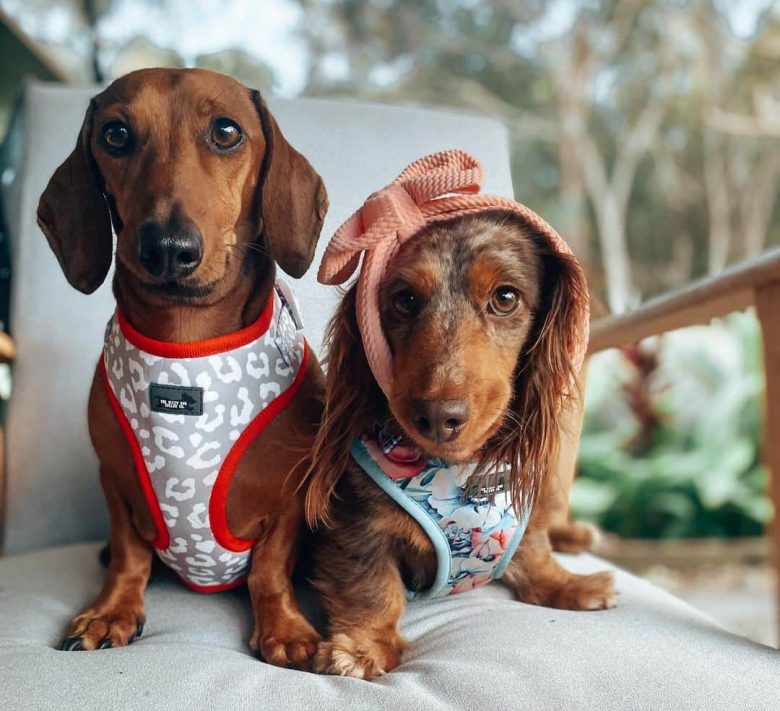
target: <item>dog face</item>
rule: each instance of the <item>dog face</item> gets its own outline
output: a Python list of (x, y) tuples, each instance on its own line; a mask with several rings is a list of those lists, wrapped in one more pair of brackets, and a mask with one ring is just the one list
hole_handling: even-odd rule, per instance
[(574, 257), (561, 252), (550, 236), (535, 231), (514, 213), (496, 210), (458, 218), (430, 226), (406, 242), (396, 254), (380, 290), (380, 314), (393, 359), (393, 385), (388, 397), (381, 391), (369, 368), (356, 318), (356, 287), (347, 292), (328, 329), (327, 405), (313, 452), (305, 509), (310, 522), (329, 520), (330, 502), (338, 480), (349, 465), (350, 442), (378, 425), (392, 426), (396, 422), (423, 452), (451, 461), (476, 461), (481, 472), (507, 468), (514, 500), (532, 501), (542, 477), (557, 460), (562, 409), (567, 398), (579, 396), (576, 376), (588, 318), (588, 296), (584, 273)]
[(51, 179), (39, 205), (39, 221), (71, 284), (89, 294), (103, 281), (110, 265), (112, 248), (111, 221), (117, 236), (117, 271), (130, 277), (140, 298), (151, 303), (216, 301), (234, 288), (246, 259), (273, 257), (290, 275), (301, 276), (310, 263), (328, 203), (322, 181), (306, 160), (288, 144), (259, 95), (228, 77), (206, 70), (141, 70), (122, 77), (91, 101), (76, 148)]
[(521, 354), (527, 345), (539, 311), (544, 274), (541, 258), (525, 231), (514, 223), (469, 216), (449, 224), (437, 224), (405, 243), (394, 259), (390, 276), (381, 287), (380, 302), (383, 328), (393, 354), (394, 386), (387, 402), (394, 417), (412, 439), (427, 453), (452, 461), (469, 460), (500, 426), (513, 395), (515, 369)]

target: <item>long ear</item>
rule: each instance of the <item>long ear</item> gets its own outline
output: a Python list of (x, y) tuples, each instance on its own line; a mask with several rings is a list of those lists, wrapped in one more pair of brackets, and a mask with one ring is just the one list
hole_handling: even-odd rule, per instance
[(314, 443), (310, 468), (307, 474), (308, 485), (305, 504), (306, 517), (310, 525), (329, 524), (330, 503), (337, 483), (349, 465), (351, 444), (355, 437), (360, 436), (376, 415), (383, 400), (383, 396), (369, 368), (358, 329), (355, 313), (355, 288), (353, 287), (345, 296), (328, 326), (326, 337), (327, 348), (326, 367), (326, 403), (324, 415)]
[(110, 213), (103, 191), (103, 182), (92, 155), (90, 145), (94, 107), (94, 99), (88, 109), (74, 150), (55, 171), (40, 199), (37, 212), (37, 220), (59, 262), (68, 282), (82, 293), (90, 294), (102, 284), (111, 265), (113, 244)]
[(252, 99), (258, 112), (266, 144), (266, 150), (258, 183), (260, 216), (263, 233), (269, 245), (273, 258), (286, 273), (296, 278), (304, 274), (312, 261), (328, 205), (327, 193), (320, 177), (307, 160), (287, 142), (274, 118), (259, 93), (252, 90)]
[(514, 502), (532, 503), (546, 472), (556, 465), (559, 450), (563, 408), (569, 399), (581, 397), (577, 376), (581, 363), (583, 340), (587, 338), (589, 312), (587, 284), (581, 266), (573, 256), (562, 254), (551, 246), (546, 237), (534, 236), (544, 271), (542, 298), (530, 344), (520, 359), (515, 374), (515, 385), (510, 416), (486, 450), (485, 465), (512, 462), (511, 487)]

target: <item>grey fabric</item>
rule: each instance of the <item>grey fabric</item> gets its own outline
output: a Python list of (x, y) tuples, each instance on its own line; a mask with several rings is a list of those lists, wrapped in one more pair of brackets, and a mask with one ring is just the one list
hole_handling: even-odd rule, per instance
[[(2, 191), (10, 224), (13, 252), (13, 285), (11, 324), (18, 348), (18, 360), (14, 369), (15, 387), (7, 419), (7, 471), (3, 551), (17, 552), (48, 545), (98, 538), (107, 534), (105, 510), (97, 477), (97, 464), (87, 437), (86, 402), (93, 369), (102, 345), (104, 327), (113, 308), (110, 280), (96, 293), (87, 297), (70, 288), (35, 221), (36, 203), (52, 172), (74, 146), (89, 98), (96, 90), (34, 83), (28, 86), (12, 143), (6, 152)], [(268, 102), (287, 138), (310, 159), (325, 181), (331, 204), (315, 259), (317, 265), (326, 242), (337, 226), (372, 192), (393, 179), (408, 162), (433, 151), (457, 147), (472, 151), (487, 168), (486, 190), (511, 197), (511, 188), (505, 127), (495, 120), (446, 112), (345, 102), (302, 99)], [(324, 326), (338, 298), (337, 289), (318, 285), (314, 267), (302, 280), (289, 280), (301, 304), (306, 336), (317, 351), (320, 347)]]
[[(765, 710), (777, 705), (779, 653), (729, 634), (680, 601), (627, 574), (619, 573), (620, 607), (606, 612), (566, 612), (530, 606), (512, 600), (508, 591), (496, 582), (470, 593), (410, 604), (401, 626), (411, 645), (400, 668), (375, 683), (277, 669), (253, 658), (246, 643), (251, 633), (250, 605), (244, 590), (201, 597), (170, 578), (153, 580), (147, 594), (148, 621), (142, 638), (127, 648), (86, 652), (59, 652), (54, 649), (70, 617), (88, 603), (101, 584), (103, 573), (97, 559), (98, 545), (82, 544), (0, 559), (0, 708), (18, 711), (134, 709), (232, 710), (245, 709), (340, 711), (382, 709), (403, 711), (452, 709), (670, 711)], [(586, 555), (565, 562), (579, 572), (602, 569), (603, 563)]]

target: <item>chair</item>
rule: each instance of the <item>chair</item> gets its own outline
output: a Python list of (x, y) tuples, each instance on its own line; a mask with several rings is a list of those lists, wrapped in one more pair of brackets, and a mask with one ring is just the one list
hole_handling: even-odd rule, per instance
[[(144, 637), (129, 647), (81, 653), (55, 651), (69, 619), (92, 599), (104, 576), (97, 553), (108, 532), (95, 458), (86, 433), (86, 398), (112, 302), (109, 283), (89, 298), (70, 289), (35, 222), (36, 202), (49, 176), (73, 145), (91, 90), (32, 83), (27, 86), (2, 157), (2, 201), (12, 240), (13, 272), (11, 327), (18, 351), (14, 366), (14, 391), (8, 408), (2, 529), (4, 557), (0, 558), (0, 709), (318, 709), (542, 709), (765, 709), (778, 700), (778, 652), (730, 634), (681, 601), (631, 575), (616, 571), (621, 603), (616, 610), (590, 613), (551, 610), (517, 603), (500, 584), (444, 599), (410, 604), (401, 626), (411, 645), (401, 667), (375, 683), (278, 669), (257, 660), (250, 653), (251, 611), (245, 590), (205, 597), (194, 594), (166, 575), (152, 579), (146, 596), (148, 620)], [(311, 160), (326, 182), (332, 203), (323, 233), (327, 237), (370, 191), (388, 183), (411, 159), (452, 146), (470, 150), (484, 162), (488, 177), (485, 191), (511, 196), (506, 130), (495, 120), (457, 113), (346, 102), (301, 99), (269, 102), (289, 140)], [(316, 284), (313, 270), (293, 286), (301, 301), (308, 339), (319, 350), (324, 324), (338, 297), (334, 291)], [(590, 572), (606, 567), (604, 561), (585, 555), (561, 558), (573, 571)], [(301, 586), (303, 609), (312, 610), (311, 595)]]

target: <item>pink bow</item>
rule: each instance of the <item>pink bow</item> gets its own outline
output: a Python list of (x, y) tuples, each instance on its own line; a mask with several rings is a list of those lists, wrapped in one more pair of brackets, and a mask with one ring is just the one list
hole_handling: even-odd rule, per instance
[(484, 178), (483, 166), (471, 155), (460, 150), (449, 150), (424, 157), (411, 164), (389, 185), (371, 195), (365, 202), (335, 233), (325, 251), (318, 273), (318, 281), (330, 285), (343, 284), (357, 270), (361, 253), (365, 253), (357, 288), (356, 308), (358, 324), (369, 365), (380, 387), (386, 395), (390, 395), (393, 379), (391, 351), (382, 331), (379, 304), (379, 288), (390, 264), (401, 245), (425, 226), (442, 220), (491, 209), (504, 209), (518, 214), (534, 228), (548, 235), (561, 252), (571, 253), (564, 242), (548, 224), (527, 207), (506, 198), (478, 194)]
[(361, 252), (384, 251), (394, 247), (393, 252), (413, 234), (425, 225), (426, 213), (430, 214), (434, 207), (438, 210), (448, 207), (452, 200), (436, 199), (448, 193), (477, 193), (483, 181), (483, 168), (476, 159), (464, 152), (452, 150), (425, 157), (411, 164), (388, 186), (372, 194), (358, 210), (336, 231), (325, 252), (318, 274), (318, 280), (325, 284), (340, 284), (346, 281), (357, 268)]

